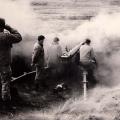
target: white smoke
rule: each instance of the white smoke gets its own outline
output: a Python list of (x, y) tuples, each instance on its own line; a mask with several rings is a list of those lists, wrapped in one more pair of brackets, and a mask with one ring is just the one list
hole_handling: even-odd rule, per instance
[(100, 83), (106, 84), (113, 85), (119, 84), (120, 65), (119, 61), (120, 61), (120, 22), (120, 13), (110, 13), (112, 14), (106, 13), (101, 13), (89, 21), (86, 22), (76, 28), (76, 30), (72, 30), (61, 34), (61, 38), (64, 40), (62, 42), (66, 40), (66, 44), (71, 47), (70, 48), (83, 41), (87, 38), (89, 38), (92, 40), (92, 44), (94, 48), (96, 55), (96, 56), (98, 63), (97, 79), (98, 79)]
[[(44, 21), (39, 18), (38, 20), (37, 17), (37, 13), (36, 15), (30, 6), (30, 1), (19, 0), (15, 1), (5, 0), (0, 0), (0, 17), (2, 17), (6, 19), (6, 23), (7, 23), (14, 27), (18, 29), (22, 35), (24, 40), (21, 45), (17, 48), (14, 50), (24, 53), (26, 57), (27, 55), (31, 56), (31, 53), (33, 45), (37, 38), (37, 35), (42, 34), (46, 36), (47, 45), (52, 42), (53, 37), (57, 36), (61, 39), (60, 43), (64, 49), (67, 45), (70, 49), (79, 43), (84, 41), (86, 38), (90, 38), (92, 41), (92, 45), (93, 45), (98, 63), (98, 67), (97, 71), (96, 76), (99, 82), (103, 85), (109, 85), (111, 86), (120, 84), (120, 76), (119, 78), (120, 70), (120, 17), (120, 13), (115, 12), (111, 13), (107, 12), (101, 13), (94, 17), (90, 20), (84, 22), (78, 26), (74, 29), (66, 29), (60, 32), (56, 30), (58, 30), (55, 25), (55, 28), (54, 26), (55, 22)], [(82, 103), (84, 102), (80, 100), (82, 99), (77, 98), (73, 100), (67, 101), (59, 110), (57, 105), (57, 114), (56, 112), (56, 108), (48, 114), (49, 113), (39, 114), (38, 114), (34, 116), (40, 115), (42, 115), (37, 117), (43, 118), (43, 117), (50, 120), (56, 119), (65, 120), (80, 120), (80, 119), (84, 120), (83, 116), (86, 116), (94, 112), (94, 113), (98, 114), (101, 113), (102, 115), (106, 113), (105, 118), (106, 116), (108, 120), (112, 120), (112, 114), (114, 114), (113, 111), (120, 111), (119, 106), (120, 106), (120, 102), (116, 100), (114, 96), (118, 96), (118, 100), (119, 98), (119, 90), (117, 86), (116, 89), (111, 88), (112, 90), (103, 88), (95, 88), (90, 95), (90, 97), (87, 105)], [(113, 112), (109, 112), (109, 109), (112, 105), (112, 110), (110, 109)], [(113, 89), (116, 93), (111, 94), (111, 93)], [(117, 110), (114, 110), (116, 105), (118, 105)], [(59, 22), (56, 24), (60, 24)]]
[[(63, 51), (66, 46), (70, 49), (79, 43), (84, 41), (86, 37), (87, 38), (90, 38), (92, 40), (92, 44), (94, 48), (98, 62), (99, 68), (98, 66), (97, 74), (97, 78), (102, 84), (102, 82), (108, 84), (119, 84), (120, 62), (119, 64), (120, 56), (119, 58), (120, 50), (120, 13), (115, 12), (111, 13), (103, 12), (94, 17), (90, 20), (86, 21), (83, 21), (76, 29), (72, 29), (72, 25), (69, 29), (65, 29), (61, 32), (56, 28), (55, 24), (57, 24), (60, 28), (61, 24), (62, 23), (56, 22), (52, 22), (48, 20), (45, 21), (40, 18), (38, 20), (38, 14), (34, 12), (31, 6), (31, 0), (29, 1), (19, 0), (15, 1), (5, 0), (1, 0), (0, 3), (0, 17), (2, 17), (6, 19), (6, 23), (9, 24), (17, 29), (22, 34), (24, 41), (22, 42), (21, 43), (19, 47), (16, 47), (16, 51), (21, 52), (27, 55), (31, 56), (33, 45), (36, 40), (38, 35), (42, 34), (46, 36), (46, 42), (47, 40), (46, 48), (51, 42), (53, 38), (53, 37), (57, 36), (61, 39), (60, 44), (62, 45), (63, 49)], [(46, 1), (49, 2), (51, 1)]]
[(34, 23), (35, 23), (33, 18), (35, 17), (32, 10), (30, 10), (28, 2), (18, 1), (2, 0), (0, 2), (0, 17), (6, 18), (5, 19), (7, 24), (10, 24), (11, 26), (16, 28), (17, 29), (23, 34), (29, 33), (30, 34), (34, 31), (35, 27)]

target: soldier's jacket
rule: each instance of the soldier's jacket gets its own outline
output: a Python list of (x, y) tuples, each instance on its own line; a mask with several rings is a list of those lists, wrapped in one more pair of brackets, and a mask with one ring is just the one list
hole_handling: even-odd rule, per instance
[(16, 31), (18, 30), (14, 30), (12, 27), (10, 31), (9, 32), (11, 33), (7, 33), (1, 32), (0, 35), (0, 66), (9, 66), (11, 62), (11, 50), (12, 44), (20, 42), (22, 39), (21, 35), (19, 35), (21, 34)]
[(89, 62), (95, 58), (94, 52), (92, 47), (89, 45), (85, 45), (87, 44), (83, 45), (80, 47), (80, 61), (83, 62)]
[(40, 45), (37, 41), (34, 45), (32, 57), (32, 63), (38, 66), (43, 67), (44, 67), (44, 49), (42, 45)]
[(47, 63), (49, 67), (57, 67), (60, 63), (60, 58), (62, 55), (62, 50), (61, 46), (57, 43), (53, 42), (55, 43), (52, 43), (47, 51)]

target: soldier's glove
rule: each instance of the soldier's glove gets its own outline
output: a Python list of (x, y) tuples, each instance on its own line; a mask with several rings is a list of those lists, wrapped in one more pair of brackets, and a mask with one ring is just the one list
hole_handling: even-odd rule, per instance
[(11, 31), (11, 27), (10, 26), (6, 24), (5, 27), (6, 30)]
[(17, 31), (10, 26), (6, 24), (5, 27), (5, 29), (9, 31), (11, 33), (15, 33)]
[(33, 63), (31, 63), (31, 67), (34, 67), (36, 65)]

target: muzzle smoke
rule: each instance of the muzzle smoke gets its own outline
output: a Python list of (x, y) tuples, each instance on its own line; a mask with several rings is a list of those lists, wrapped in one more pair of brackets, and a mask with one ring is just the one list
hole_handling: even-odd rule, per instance
[(120, 62), (119, 64), (120, 58), (120, 28), (120, 13), (115, 13), (117, 12), (111, 13), (108, 12), (100, 13), (95, 17), (90, 20), (84, 22), (75, 29), (70, 28), (66, 30), (66, 29), (59, 31), (58, 32), (56, 26), (54, 29), (54, 24), (60, 24), (58, 21), (53, 23), (49, 21), (42, 20), (41, 18), (37, 16), (38, 14), (34, 12), (31, 6), (31, 1), (19, 1), (1, 0), (0, 3), (0, 17), (2, 17), (6, 19), (6, 23), (18, 29), (21, 33), (23, 37), (23, 41), (19, 44), (21, 45), (15, 47), (13, 53), (14, 54), (23, 54), (23, 55), (31, 57), (33, 45), (36, 40), (38, 35), (42, 34), (46, 36), (45, 48), (47, 49), (48, 46), (51, 42), (54, 36), (57, 36), (61, 39), (60, 44), (62, 45), (63, 51), (66, 46), (70, 49), (79, 43), (84, 41), (85, 38), (90, 38), (92, 41), (92, 45), (93, 45), (98, 63), (98, 68), (96, 74), (96, 76), (99, 82), (103, 84), (110, 85), (114, 85), (119, 84)]

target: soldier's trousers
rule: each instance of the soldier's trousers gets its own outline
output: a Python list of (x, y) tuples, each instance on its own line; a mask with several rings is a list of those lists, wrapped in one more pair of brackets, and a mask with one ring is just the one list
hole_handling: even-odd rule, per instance
[(91, 87), (92, 86), (96, 85), (97, 82), (94, 75), (95, 65), (94, 63), (90, 62), (81, 62), (80, 65), (82, 69), (83, 70), (81, 71), (86, 70), (88, 74), (87, 73), (87, 78), (89, 82), (90, 85), (91, 83)]
[(5, 67), (1, 66), (3, 67), (0, 66), (0, 75), (1, 81), (0, 79), (1, 85), (1, 96), (3, 101), (7, 101), (11, 100), (10, 90), (10, 86), (11, 76), (12, 75), (11, 72), (12, 74), (10, 66), (3, 66)]
[[(46, 84), (45, 81), (45, 79), (44, 68), (39, 66), (36, 66), (36, 73), (35, 80), (35, 84), (38, 88), (38, 86), (41, 87), (41, 88), (47, 85), (44, 84)], [(41, 86), (39, 86), (39, 85), (40, 85)]]

